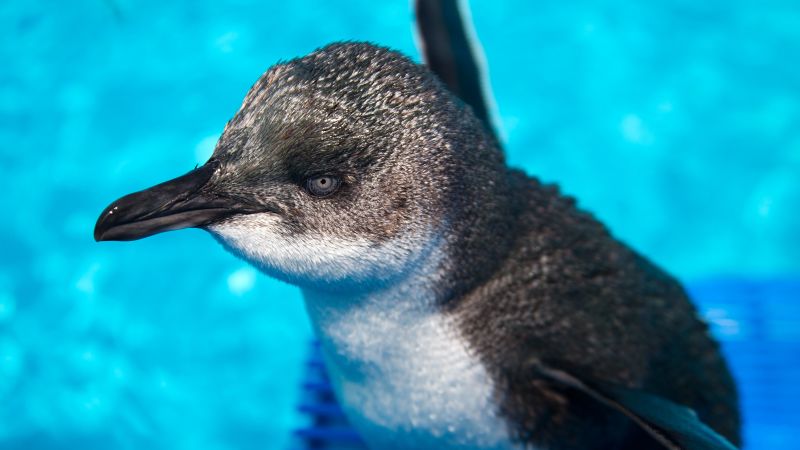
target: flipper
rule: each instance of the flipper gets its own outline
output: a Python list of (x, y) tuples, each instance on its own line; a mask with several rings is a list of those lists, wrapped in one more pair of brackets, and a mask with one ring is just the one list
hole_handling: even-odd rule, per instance
[(701, 421), (693, 410), (674, 403), (664, 398), (633, 389), (599, 383), (588, 383), (566, 372), (536, 363), (531, 366), (537, 375), (552, 382), (580, 391), (602, 404), (623, 414), (668, 450), (736, 450), (736, 447)]
[(471, 24), (466, 21), (457, 0), (415, 0), (416, 20), (419, 38), (418, 42), (426, 64), (447, 86), (455, 94), (471, 107), (476, 116), (483, 122), (487, 130), (496, 135), (493, 128), (488, 108), (490, 95), (482, 89), (484, 76), (481, 66), (482, 58), (477, 41), (472, 39)]

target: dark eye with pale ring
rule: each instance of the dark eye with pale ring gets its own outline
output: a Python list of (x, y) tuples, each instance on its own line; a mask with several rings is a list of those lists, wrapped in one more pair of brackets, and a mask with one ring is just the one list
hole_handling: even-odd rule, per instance
[(333, 194), (340, 187), (341, 181), (338, 177), (330, 175), (323, 175), (309, 178), (306, 182), (306, 188), (310, 194), (319, 197), (324, 197)]

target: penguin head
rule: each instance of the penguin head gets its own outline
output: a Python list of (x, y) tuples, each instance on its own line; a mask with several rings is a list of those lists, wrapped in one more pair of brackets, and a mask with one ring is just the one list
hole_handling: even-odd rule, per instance
[(322, 287), (367, 286), (388, 282), (401, 276), (441, 250), (452, 228), (450, 224), (495, 185), (503, 166), (502, 155), (469, 109), (451, 96), (440, 82), (426, 69), (394, 51), (364, 43), (344, 43), (327, 46), (308, 55), (270, 68), (249, 91), (239, 111), (228, 123), (208, 163), (176, 179), (121, 198), (103, 210), (95, 229), (95, 240), (134, 240), (164, 231), (195, 226), (209, 231), (227, 248), (273, 276), (298, 285)]

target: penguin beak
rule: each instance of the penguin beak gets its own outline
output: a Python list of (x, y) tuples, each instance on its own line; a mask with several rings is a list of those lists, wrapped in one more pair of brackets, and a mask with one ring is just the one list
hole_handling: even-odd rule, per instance
[(142, 191), (127, 195), (117, 200), (104, 209), (97, 222), (94, 231), (95, 241), (126, 241), (139, 239), (163, 232), (192, 227), (202, 227), (235, 214), (258, 212), (253, 206), (249, 206), (228, 196), (220, 195), (208, 187), (208, 182), (218, 167), (218, 163), (212, 160), (200, 167), (182, 176)]

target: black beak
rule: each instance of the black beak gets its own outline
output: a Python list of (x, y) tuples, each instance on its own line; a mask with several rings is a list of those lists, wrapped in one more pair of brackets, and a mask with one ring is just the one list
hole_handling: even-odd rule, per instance
[(216, 194), (206, 185), (218, 167), (218, 162), (212, 161), (180, 177), (145, 190), (124, 196), (111, 204), (101, 213), (94, 230), (95, 241), (124, 241), (140, 239), (162, 232), (192, 227), (202, 227), (235, 214), (258, 212), (257, 209), (232, 198)]

